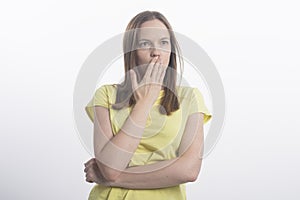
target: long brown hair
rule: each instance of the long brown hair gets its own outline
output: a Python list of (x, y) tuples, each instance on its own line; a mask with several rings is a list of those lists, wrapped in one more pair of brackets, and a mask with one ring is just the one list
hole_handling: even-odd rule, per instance
[[(136, 50), (137, 40), (137, 31), (134, 30), (139, 29), (144, 22), (156, 19), (160, 20), (167, 28), (169, 32), (170, 36), (171, 48), (170, 58), (167, 70), (163, 81), (164, 91), (164, 95), (160, 102), (159, 113), (164, 114), (171, 115), (171, 113), (179, 109), (179, 101), (177, 97), (176, 85), (177, 75), (177, 68), (176, 53), (178, 56), (178, 60), (181, 67), (183, 66), (180, 50), (178, 43), (173, 32), (170, 24), (166, 18), (160, 13), (155, 11), (145, 11), (138, 14), (133, 18), (131, 20), (127, 26), (123, 39), (124, 65), (125, 75), (125, 79), (122, 83), (117, 85), (116, 103), (112, 105), (112, 108), (117, 109), (121, 109), (125, 106), (132, 106), (136, 104), (136, 100), (133, 94), (130, 76), (129, 75), (129, 70), (137, 66), (136, 60), (137, 56)], [(137, 72), (137, 81), (140, 82), (141, 78)]]

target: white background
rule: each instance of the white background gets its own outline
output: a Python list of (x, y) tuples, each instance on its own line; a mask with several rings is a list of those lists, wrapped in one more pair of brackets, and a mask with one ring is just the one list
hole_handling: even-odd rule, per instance
[(259, 199), (265, 200), (300, 199), (300, 194), (298, 190), (300, 176), (299, 117), (300, 109), (299, 70), (300, 64), (299, 57), (300, 49), (299, 6), (296, 0), (274, 1), (261, 0), (243, 1), (236, 0), (224, 1), (159, 1), (155, 0), (149, 1), (134, 0), (130, 1), (32, 1), (13, 1), (0, 2), (0, 59), (1, 123), (0, 130), (1, 162), (0, 200), (38, 199), (51, 200), (68, 199), (79, 200), (86, 199), (92, 186), (84, 181), (83, 164), (91, 157), (83, 147), (75, 130), (73, 121), (72, 98), (75, 80), (82, 64), (90, 53), (105, 40), (123, 31), (131, 18), (136, 14), (145, 10), (156, 10), (161, 12), (169, 19), (175, 31), (186, 35), (198, 43), (206, 51), (217, 67), (225, 88), (227, 109), (225, 125), (220, 139), (215, 149), (203, 162), (202, 169), (197, 181), (187, 185), (188, 199), (222, 200)]

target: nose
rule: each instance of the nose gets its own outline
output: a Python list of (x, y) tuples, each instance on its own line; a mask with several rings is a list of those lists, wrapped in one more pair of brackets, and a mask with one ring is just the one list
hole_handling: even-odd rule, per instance
[(151, 55), (150, 53), (151, 57), (160, 56), (161, 53), (160, 50), (155, 47), (151, 48)]

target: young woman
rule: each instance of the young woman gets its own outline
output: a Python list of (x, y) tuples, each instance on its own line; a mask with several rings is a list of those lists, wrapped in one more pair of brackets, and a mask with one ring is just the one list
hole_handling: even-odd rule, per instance
[(87, 114), (94, 123), (94, 149), (95, 157), (85, 163), (86, 182), (97, 183), (90, 192), (89, 200), (102, 200), (106, 199), (117, 200), (126, 199), (133, 200), (174, 199), (179, 200), (186, 199), (185, 187), (184, 183), (196, 181), (201, 167), (203, 148), (203, 126), (211, 117), (200, 92), (197, 88), (176, 85), (177, 71), (177, 62), (182, 63), (178, 44), (171, 27), (166, 18), (158, 12), (145, 11), (135, 16), (128, 25), (123, 40), (125, 78), (122, 84), (111, 84), (103, 85), (97, 89), (93, 98), (86, 107)]

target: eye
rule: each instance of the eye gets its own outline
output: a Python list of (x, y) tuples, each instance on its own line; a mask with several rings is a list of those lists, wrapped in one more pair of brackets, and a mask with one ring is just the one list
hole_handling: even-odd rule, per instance
[(169, 41), (168, 40), (164, 40), (160, 42), (162, 43), (160, 44), (165, 45), (169, 45)]
[(151, 46), (150, 42), (146, 41), (142, 41), (144, 42), (140, 42), (139, 45), (140, 48), (149, 48)]

